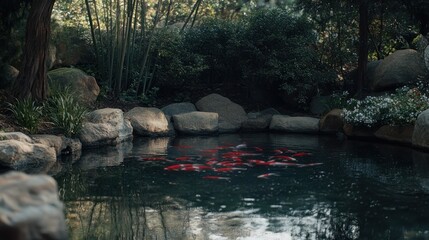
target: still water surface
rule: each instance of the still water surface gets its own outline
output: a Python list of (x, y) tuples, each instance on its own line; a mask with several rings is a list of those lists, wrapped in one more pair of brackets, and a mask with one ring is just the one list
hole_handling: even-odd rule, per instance
[[(65, 204), (71, 239), (163, 239), (167, 240), (192, 239), (202, 240), (259, 239), (273, 240), (302, 239), (429, 239), (429, 154), (399, 146), (359, 141), (341, 141), (332, 137), (282, 134), (235, 134), (210, 137), (184, 137), (152, 139), (135, 139), (133, 143), (126, 143), (117, 148), (106, 148), (86, 151), (77, 162), (65, 164), (62, 171), (55, 175), (59, 185), (61, 197)], [(199, 171), (165, 171), (165, 167), (180, 163), (206, 163), (209, 159), (222, 161), (222, 154), (236, 151), (251, 153), (240, 157), (245, 164), (231, 172)], [(281, 154), (276, 150), (286, 148), (298, 152), (312, 153), (308, 156), (296, 157), (299, 166), (255, 166), (248, 164), (251, 159), (272, 160), (273, 156), (294, 154), (285, 152)], [(227, 146), (236, 146), (246, 142), (247, 148), (234, 149)], [(221, 179), (205, 179), (206, 176), (217, 176)], [(257, 177), (267, 173), (272, 173), (268, 178)], [(312, 166), (304, 165), (311, 163), (324, 163)]]

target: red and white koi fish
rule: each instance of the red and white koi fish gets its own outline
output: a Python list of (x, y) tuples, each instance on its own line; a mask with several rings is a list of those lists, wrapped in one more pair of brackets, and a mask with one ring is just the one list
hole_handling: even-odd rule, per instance
[(234, 147), (236, 149), (240, 149), (247, 148), (247, 144), (245, 143), (241, 143), (243, 144), (240, 144)]
[(186, 161), (191, 160), (191, 157), (187, 156), (183, 156), (181, 157), (177, 157), (176, 160), (179, 161)]
[(263, 166), (268, 166), (269, 164), (269, 163), (263, 160), (253, 159), (252, 160), (248, 160), (248, 162), (256, 165)]
[(307, 164), (300, 164), (300, 167), (305, 167), (316, 166), (324, 164), (322, 163), (309, 163)]
[(267, 173), (257, 176), (257, 178), (262, 178), (266, 179), (272, 176), (281, 176), (279, 174), (275, 173)]
[(259, 152), (263, 152), (263, 149), (259, 147), (254, 147), (255, 151)]
[(205, 150), (201, 150), (201, 152), (206, 153), (208, 153), (213, 154), (218, 152), (218, 149), (203, 149)]
[(204, 176), (203, 179), (216, 180), (230, 180), (230, 179), (229, 177), (213, 176)]
[(168, 166), (164, 168), (164, 170), (173, 171), (178, 171), (182, 168), (190, 167), (194, 166), (198, 166), (195, 164), (176, 164), (174, 165)]
[(288, 161), (296, 161), (296, 159), (292, 157), (288, 156), (280, 155), (276, 155), (278, 156), (272, 156), (268, 159), (280, 159)]
[(224, 167), (226, 168), (222, 168), (214, 169), (214, 171), (219, 172), (229, 172), (234, 171), (247, 170), (246, 168), (242, 168), (228, 167)]
[(230, 167), (245, 166), (250, 166), (250, 164), (241, 162), (227, 162), (220, 165), (226, 167)]
[(279, 149), (276, 149), (272, 151), (276, 154), (283, 154), (283, 151)]
[(293, 154), (292, 157), (297, 157), (308, 156), (313, 155), (311, 153), (303, 152), (300, 152)]
[(214, 165), (218, 163), (219, 162), (215, 159), (210, 159), (205, 163), (208, 165)]
[(193, 166), (188, 166), (178, 169), (181, 171), (197, 171), (212, 170), (213, 168), (209, 166), (199, 165), (191, 165)]

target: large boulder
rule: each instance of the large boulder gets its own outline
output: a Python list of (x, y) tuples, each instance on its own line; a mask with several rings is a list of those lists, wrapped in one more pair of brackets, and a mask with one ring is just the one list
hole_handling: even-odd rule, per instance
[(320, 120), (320, 131), (326, 133), (336, 133), (343, 130), (344, 122), (342, 115), (343, 110), (339, 109), (333, 109), (322, 117)]
[(35, 167), (51, 165), (56, 162), (56, 154), (55, 149), (46, 145), (37, 143), (34, 144), (15, 140), (2, 140), (0, 143), (0, 165), (11, 168), (20, 170), (32, 168), (34, 165)]
[(412, 137), (412, 144), (415, 146), (428, 149), (429, 147), (429, 109), (428, 109), (419, 114), (415, 123), (415, 125)]
[(57, 183), (52, 177), (45, 175), (29, 175), (19, 172), (9, 172), (0, 176), (0, 191), (1, 195), (0, 208), (0, 239), (21, 240), (64, 240), (68, 239), (67, 229), (64, 214), (64, 207), (59, 199)]
[(135, 134), (143, 136), (165, 136), (169, 134), (168, 121), (165, 115), (161, 110), (157, 108), (135, 107), (126, 113), (125, 117), (130, 120), (132, 126)]
[(93, 104), (96, 100), (100, 92), (100, 89), (94, 77), (88, 75), (81, 70), (74, 68), (59, 68), (48, 72), (49, 80), (49, 84), (54, 87), (64, 88), (69, 87), (78, 96), (78, 100), (83, 104), (89, 105)]
[(245, 120), (242, 124), (241, 129), (244, 131), (262, 131), (267, 130), (270, 124), (273, 115), (280, 114), (276, 109), (272, 108), (268, 108), (259, 112), (252, 112), (247, 114), (247, 120)]
[(427, 73), (427, 69), (421, 56), (417, 51), (410, 49), (403, 50), (399, 50), (393, 53), (386, 57), (376, 69), (375, 74), (374, 81), (372, 82), (371, 89), (374, 91), (380, 91), (392, 89), (404, 85), (408, 83), (417, 81), (419, 76), (421, 76)]
[(216, 112), (219, 116), (219, 132), (234, 132), (239, 130), (242, 124), (247, 118), (246, 112), (244, 110), (241, 106), (233, 102), (229, 99), (218, 94), (211, 94), (206, 96), (199, 100), (196, 104), (197, 109), (204, 112)]
[(79, 134), (79, 138), (82, 143), (82, 147), (93, 147), (103, 145), (115, 145), (120, 142), (124, 141), (132, 137), (132, 133), (133, 129), (129, 120), (125, 119), (122, 110), (118, 109), (110, 108), (105, 108), (103, 109), (99, 109), (92, 112), (88, 113), (85, 117), (82, 128)]
[(64, 154), (80, 155), (80, 154), (82, 147), (81, 142), (77, 139), (65, 138), (67, 137), (54, 135), (44, 134), (37, 135), (31, 135), (31, 136), (35, 143), (38, 143), (46, 145), (55, 149), (57, 156)]
[(387, 125), (380, 127), (374, 134), (377, 138), (393, 142), (403, 143), (407, 144), (411, 144), (414, 127), (413, 125), (399, 126), (394, 126)]
[(15, 68), (12, 66), (5, 64), (7, 65), (1, 65), (0, 68), (0, 89), (5, 89), (11, 86), (17, 77), (19, 73), (19, 71)]
[(270, 125), (270, 130), (297, 133), (318, 133), (319, 131), (319, 120), (318, 118), (308, 117), (292, 117), (284, 115), (273, 115)]
[(28, 143), (33, 143), (33, 141), (30, 137), (25, 134), (21, 132), (0, 132), (0, 140), (15, 140)]
[(173, 115), (173, 120), (175, 129), (179, 132), (185, 134), (193, 134), (197, 135), (204, 134), (212, 134), (217, 133), (219, 128), (218, 119), (218, 114), (211, 112), (192, 112), (188, 113)]
[(176, 103), (170, 104), (166, 106), (161, 109), (163, 111), (165, 115), (172, 116), (178, 114), (186, 113), (191, 112), (197, 111), (197, 110), (194, 104), (187, 102), (182, 102), (180, 103)]

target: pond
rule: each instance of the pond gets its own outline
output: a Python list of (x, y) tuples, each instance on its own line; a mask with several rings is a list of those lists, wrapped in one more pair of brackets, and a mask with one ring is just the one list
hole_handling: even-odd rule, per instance
[(429, 239), (429, 154), (405, 147), (364, 141), (342, 141), (331, 136), (259, 134), (236, 134), (207, 137), (185, 137), (149, 139), (139, 138), (115, 148), (103, 148), (84, 152), (78, 161), (65, 163), (56, 175), (60, 190), (60, 195), (66, 206), (66, 215), (72, 239), (195, 239), (199, 240), (262, 239)]

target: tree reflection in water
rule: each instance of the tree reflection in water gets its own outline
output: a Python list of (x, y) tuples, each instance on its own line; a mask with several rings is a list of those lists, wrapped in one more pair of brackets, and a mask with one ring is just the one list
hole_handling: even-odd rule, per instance
[[(185, 239), (205, 240), (211, 239), (412, 239), (428, 236), (424, 230), (429, 228), (429, 200), (428, 191), (425, 184), (429, 178), (428, 154), (409, 149), (371, 143), (341, 142), (322, 137), (271, 135), (224, 135), (219, 137), (180, 138), (175, 140), (137, 140), (132, 147), (120, 153), (116, 149), (109, 152), (101, 151), (99, 158), (104, 158), (110, 164), (97, 166), (80, 162), (66, 167), (56, 177), (59, 184), (61, 197), (65, 203), (72, 239)], [(163, 172), (164, 163), (149, 163), (141, 161), (138, 156), (151, 152), (157, 155), (167, 155), (172, 159), (184, 153), (167, 146), (178, 144), (184, 145), (201, 144), (190, 150), (188, 154), (197, 154), (201, 149), (214, 148), (228, 143), (237, 144), (242, 142), (266, 148), (275, 148), (281, 146), (291, 146), (298, 150), (310, 151), (325, 164), (316, 168), (286, 168), (279, 177), (263, 180), (254, 177), (267, 169), (254, 168), (240, 173), (229, 174), (231, 181), (208, 181), (201, 178), (205, 173)], [(95, 151), (91, 151), (91, 158), (98, 158)], [(126, 157), (118, 162), (118, 156)], [(91, 159), (83, 157), (87, 162)], [(111, 162), (107, 157), (115, 159)]]

